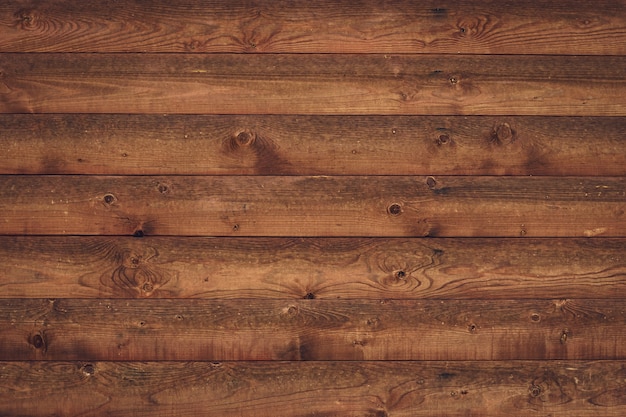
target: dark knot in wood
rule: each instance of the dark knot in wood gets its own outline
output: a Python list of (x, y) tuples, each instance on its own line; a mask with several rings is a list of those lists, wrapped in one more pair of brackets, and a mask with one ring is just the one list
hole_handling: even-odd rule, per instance
[(515, 137), (516, 133), (512, 128), (509, 123), (504, 122), (499, 124), (493, 128), (490, 138), (490, 142), (501, 145), (506, 145), (511, 143), (515, 141)]
[(158, 252), (155, 248), (149, 247), (145, 247), (142, 251), (131, 249), (123, 249), (115, 254), (115, 262), (117, 265), (112, 272), (103, 274), (101, 281), (104, 285), (110, 288), (117, 294), (125, 296), (130, 295), (134, 297), (150, 297), (160, 288), (170, 281), (170, 277), (168, 273), (154, 264), (155, 259), (158, 257)]
[(396, 216), (397, 216), (401, 214), (402, 212), (402, 208), (400, 204), (396, 203), (389, 205), (387, 212), (391, 215)]

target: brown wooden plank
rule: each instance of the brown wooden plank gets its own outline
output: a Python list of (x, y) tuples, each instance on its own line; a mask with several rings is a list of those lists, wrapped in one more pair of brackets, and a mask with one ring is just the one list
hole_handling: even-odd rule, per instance
[(503, 360), (530, 359), (626, 359), (626, 314), (624, 299), (552, 300), (285, 300), (257, 299), (216, 300), (40, 299), (2, 299), (0, 303), (0, 357), (6, 360)]
[(271, 176), (207, 177), (172, 176), (168, 177), (26, 176), (0, 176), (0, 210), (3, 214), (0, 234), (16, 235), (27, 234), (234, 236), (270, 236), (489, 237), (618, 237), (626, 235), (625, 209), (626, 181), (625, 177), (475, 177), (339, 176), (275, 177)]
[(514, 56), (383, 55), (231, 54), (188, 55), (180, 54), (13, 54), (0, 54), (0, 113), (130, 113), (281, 114), (396, 114), (419, 115), (550, 115), (573, 116), (626, 116), (626, 57)]
[(297, 238), (164, 238), (152, 237), (141, 239), (129, 237), (0, 237), (0, 298), (62, 298), (71, 297), (94, 298), (106, 297), (117, 298), (202, 298), (206, 299), (261, 298), (300, 299), (308, 296), (320, 299), (404, 299), (427, 298), (479, 299), (588, 298), (626, 299), (626, 239), (473, 239)]
[(549, 415), (554, 417), (587, 416), (622, 417), (626, 411), (626, 363), (622, 361), (517, 362), (303, 362), (237, 362), (231, 363), (185, 362), (0, 362), (0, 371), (3, 376), (0, 386), (0, 413), (7, 415), (47, 416), (51, 415), (180, 416), (370, 416), (374, 417), (403, 416), (514, 416)]
[(513, 1), (507, 2), (476, 0), (424, 1), (398, 0), (384, 3), (374, 0), (352, 1), (348, 0), (302, 1), (210, 1), (188, 0), (168, 4), (155, 0), (137, 2), (132, 0), (91, 2), (68, 0), (49, 2), (34, 2), (26, 0), (7, 0), (0, 5), (0, 51), (23, 52), (230, 52), (449, 53), (499, 54), (504, 53), (547, 54), (626, 54), (626, 22), (625, 3), (620, 0), (600, 0), (592, 2), (569, 0)]
[(520, 175), (625, 176), (626, 172), (626, 117), (507, 117), (395, 116), (327, 116), (135, 115), (90, 115), (86, 114), (42, 115), (0, 115), (0, 174), (106, 174), (155, 175), (165, 174), (268, 175), (285, 174), (302, 175)]

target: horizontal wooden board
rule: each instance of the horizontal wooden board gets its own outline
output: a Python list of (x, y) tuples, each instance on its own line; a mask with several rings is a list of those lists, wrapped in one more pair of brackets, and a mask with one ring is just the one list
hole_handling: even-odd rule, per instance
[(8, 0), (0, 5), (0, 51), (27, 52), (231, 52), (412, 53), (460, 53), (494, 54), (505, 53), (543, 54), (626, 54), (626, 26), (625, 3), (620, 0), (600, 0), (592, 2), (580, 2), (572, 0), (520, 2), (512, 1), (507, 2), (474, 0), (420, 1), (403, 0), (383, 3), (375, 0), (273, 1), (220, 0), (216, 1), (183, 0), (170, 4), (155, 0), (137, 2), (131, 0), (91, 2), (68, 0), (49, 2), (34, 2), (26, 0)]
[(623, 299), (553, 300), (286, 300), (256, 299), (235, 300), (23, 299), (2, 299), (0, 303), (0, 357), (7, 360), (423, 360), (606, 359), (626, 359), (626, 304)]
[(622, 417), (626, 411), (626, 363), (622, 361), (566, 362), (507, 361), (503, 362), (304, 362), (236, 362), (232, 363), (180, 362), (0, 362), (0, 371), (3, 376), (0, 386), (0, 413), (6, 415), (47, 416), (51, 415), (180, 416), (359, 416), (383, 417), (398, 416), (512, 416), (549, 415), (554, 417), (587, 416)]
[(570, 116), (626, 116), (626, 56), (573, 57), (567, 56), (480, 56), (412, 55), (254, 54), (16, 54), (0, 54), (0, 113), (103, 113), (304, 114), (396, 114), (419, 115), (547, 115)]
[(301, 299), (309, 296), (318, 299), (410, 299), (427, 298), (472, 299), (626, 298), (626, 239), (474, 239), (296, 238), (171, 238), (148, 237), (141, 239), (130, 237), (4, 237), (0, 238), (0, 298), (102, 298), (184, 298), (229, 299), (258, 298)]
[(6, 176), (0, 176), (0, 210), (3, 214), (0, 235), (45, 235), (49, 234), (106, 235), (251, 236), (271, 236), (488, 237), (619, 237), (625, 235), (626, 177), (491, 177), (325, 176), (274, 177), (270, 176), (208, 177), (204, 176), (134, 177), (62, 176)]
[(204, 175), (277, 175), (538, 175), (626, 176), (626, 118), (622, 117), (406, 116), (332, 116), (144, 115), (90, 115), (86, 114), (42, 115), (0, 114), (0, 174), (105, 174), (148, 175), (171, 174)]

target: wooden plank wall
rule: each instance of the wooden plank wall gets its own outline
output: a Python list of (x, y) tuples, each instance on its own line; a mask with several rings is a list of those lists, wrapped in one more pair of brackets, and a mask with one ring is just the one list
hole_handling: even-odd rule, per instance
[(395, 0), (249, 1), (67, 0), (5, 0), (0, 11), (0, 416), (624, 416), (626, 409), (626, 6), (624, 0), (573, 1)]

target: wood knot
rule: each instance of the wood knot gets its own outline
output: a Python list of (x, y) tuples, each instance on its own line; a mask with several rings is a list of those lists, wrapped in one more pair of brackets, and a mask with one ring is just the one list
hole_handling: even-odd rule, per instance
[(440, 134), (436, 141), (437, 145), (444, 145), (449, 144), (451, 143), (450, 136), (447, 134)]
[(490, 142), (504, 145), (509, 144), (515, 141), (515, 132), (512, 128), (509, 123), (501, 123), (493, 128), (490, 138)]
[(168, 194), (170, 191), (170, 186), (167, 184), (163, 183), (159, 183), (157, 186), (157, 189), (159, 193), (164, 194)]
[(114, 204), (117, 200), (117, 199), (114, 195), (109, 193), (103, 196), (103, 202), (108, 206)]
[(252, 132), (248, 131), (243, 131), (238, 134), (237, 134), (235, 138), (235, 142), (236, 146), (250, 146), (254, 143), (256, 139), (256, 135)]
[(115, 293), (126, 296), (130, 295), (141, 297), (148, 297), (170, 280), (169, 276), (165, 271), (153, 264), (153, 260), (158, 257), (158, 253), (155, 248), (147, 247), (141, 252), (131, 249), (123, 250), (116, 254), (115, 258), (118, 265), (112, 272), (104, 273), (101, 277), (101, 282), (106, 286), (113, 289)]
[(289, 317), (294, 317), (298, 315), (299, 314), (299, 310), (297, 306), (293, 305), (291, 305), (282, 311)]
[(94, 375), (95, 371), (95, 366), (92, 364), (84, 364), (81, 369), (84, 375), (85, 374), (86, 376), (90, 376)]
[(17, 21), (17, 26), (24, 30), (28, 30), (30, 31), (38, 29), (38, 19), (37, 14), (35, 10), (27, 9), (21, 9), (14, 15)]
[(29, 342), (35, 349), (40, 350), (45, 353), (46, 349), (46, 340), (43, 334), (41, 333), (36, 333), (31, 336)]
[(536, 384), (532, 384), (529, 389), (529, 393), (531, 397), (536, 398), (540, 396), (542, 394), (543, 390), (541, 386)]
[(388, 213), (393, 216), (397, 216), (401, 214), (402, 212), (402, 207), (401, 205), (397, 203), (394, 203), (390, 205), (387, 210)]

